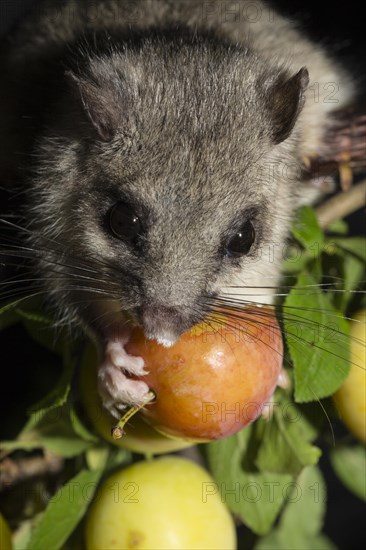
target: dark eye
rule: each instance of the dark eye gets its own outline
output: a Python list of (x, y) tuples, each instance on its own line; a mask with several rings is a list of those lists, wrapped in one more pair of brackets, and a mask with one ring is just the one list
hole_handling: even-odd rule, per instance
[(255, 240), (255, 231), (252, 222), (248, 221), (244, 223), (237, 233), (227, 242), (226, 249), (226, 255), (233, 257), (239, 257), (247, 254), (250, 250)]
[(134, 243), (141, 232), (142, 228), (140, 220), (131, 206), (121, 201), (113, 206), (109, 213), (108, 221), (110, 230), (117, 238), (130, 243)]

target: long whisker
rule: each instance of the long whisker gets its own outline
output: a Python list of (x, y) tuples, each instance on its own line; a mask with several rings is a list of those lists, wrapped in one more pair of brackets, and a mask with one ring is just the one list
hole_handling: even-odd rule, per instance
[[(237, 307), (239, 311), (243, 307), (250, 306), (265, 307), (273, 309), (278, 309), (278, 305), (268, 304), (264, 302), (258, 302), (258, 299), (254, 302), (248, 300), (244, 300), (240, 298), (235, 299), (231, 298), (230, 299), (223, 297), (218, 296), (212, 299), (215, 301), (221, 301), (225, 304), (229, 305), (234, 308)], [(312, 312), (327, 313), (327, 316), (344, 319), (351, 319), (345, 316), (336, 314), (333, 310), (326, 309), (322, 308), (314, 308), (295, 306), (289, 306), (285, 304), (281, 304), (281, 309), (289, 310), (292, 309), (299, 311)], [(360, 291), (362, 294), (366, 293), (366, 291)], [(207, 297), (206, 299), (208, 300), (211, 298)]]
[[(211, 303), (211, 311), (239, 321), (241, 320), (250, 321), (250, 309), (242, 308), (237, 307), (234, 311), (229, 308), (228, 310), (223, 307), (221, 302), (219, 309), (215, 309)], [(339, 354), (314, 342), (310, 342), (304, 338), (301, 337), (293, 332), (287, 332), (287, 334), (294, 338), (298, 343), (310, 349), (315, 348), (320, 350), (332, 356), (346, 360), (349, 360), (348, 355), (348, 350), (347, 348), (345, 354)], [(311, 328), (315, 324), (311, 321), (307, 321), (307, 320), (297, 316), (288, 317), (289, 320), (300, 325), (306, 325)], [(340, 345), (348, 343), (349, 337), (345, 335), (339, 330), (333, 329), (339, 340), (335, 343), (339, 348)], [(260, 307), (261, 308), (256, 309), (256, 316), (261, 315), (263, 320), (267, 317), (271, 318), (270, 314)], [(318, 322), (318, 326), (324, 329), (328, 329), (327, 325)], [(357, 365), (357, 363), (352, 362), (362, 369), (366, 369), (361, 365)], [(266, 325), (264, 321), (261, 322), (257, 321), (258, 324)], [(253, 307), (253, 302), (250, 306)]]
[[(56, 249), (65, 252), (68, 257), (81, 263), (85, 265), (85, 256), (81, 257), (79, 255), (75, 255), (75, 251), (69, 252), (71, 251), (66, 249), (65, 244), (58, 241), (45, 235), (42, 235), (42, 248), (49, 251), (54, 252), (56, 246)], [(88, 254), (87, 259), (94, 262), (94, 264), (104, 267), (110, 270), (118, 272), (116, 268), (108, 262), (101, 258), (97, 256), (92, 255), (89, 250)], [(4, 223), (9, 227), (18, 231), (22, 233), (23, 232), (30, 236), (33, 234), (30, 229), (19, 225), (13, 222), (0, 218), (0, 223)], [(30, 252), (34, 252), (40, 254), (38, 250), (29, 246), (28, 248)], [(12, 242), (16, 241), (15, 240), (15, 236), (11, 235)], [(47, 245), (43, 244), (46, 240)], [(56, 245), (52, 247), (49, 244)], [(87, 266), (91, 269), (93, 267)]]

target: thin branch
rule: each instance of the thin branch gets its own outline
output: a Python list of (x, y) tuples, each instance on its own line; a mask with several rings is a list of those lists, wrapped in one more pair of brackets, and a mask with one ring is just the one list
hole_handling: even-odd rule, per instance
[(2, 491), (31, 478), (40, 477), (49, 474), (55, 474), (61, 471), (64, 465), (64, 458), (47, 451), (44, 455), (14, 460), (7, 458), (0, 463), (0, 491)]
[(366, 205), (366, 179), (360, 183), (351, 187), (348, 191), (339, 193), (317, 208), (316, 211), (320, 226), (325, 229), (332, 223), (358, 210)]

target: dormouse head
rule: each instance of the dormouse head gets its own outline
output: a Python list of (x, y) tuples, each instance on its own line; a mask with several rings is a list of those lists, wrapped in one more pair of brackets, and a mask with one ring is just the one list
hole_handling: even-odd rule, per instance
[[(284, 183), (279, 171), (283, 162), (294, 162), (299, 131), (295, 124), (302, 107), (308, 78), (306, 68), (293, 75), (283, 68), (271, 67), (249, 50), (224, 44), (213, 39), (176, 34), (174, 38), (161, 36), (147, 37), (111, 48), (97, 54), (86, 54), (78, 67), (67, 73), (71, 96), (61, 106), (59, 122), (54, 124), (42, 145), (48, 160), (41, 166), (35, 193), (42, 192), (43, 221), (38, 228), (38, 236), (68, 243), (64, 254), (75, 267), (71, 281), (65, 273), (63, 299), (75, 308), (96, 308), (92, 322), (102, 323), (101, 303), (115, 312), (126, 311), (143, 326), (146, 335), (168, 344), (208, 314), (217, 298), (227, 289), (240, 287), (243, 296), (260, 295), (256, 285), (274, 286), (278, 270), (277, 261), (262, 253), (268, 246), (283, 243), (293, 203), (288, 181)], [(89, 300), (75, 300), (84, 287)], [(51, 252), (45, 261), (53, 262)]]

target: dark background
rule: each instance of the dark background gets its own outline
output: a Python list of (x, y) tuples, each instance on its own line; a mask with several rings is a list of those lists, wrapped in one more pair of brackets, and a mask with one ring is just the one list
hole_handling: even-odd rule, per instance
[[(349, 67), (360, 87), (360, 101), (365, 104), (366, 76), (364, 66), (366, 55), (366, 22), (363, 13), (364, 4), (353, 1), (345, 2), (327, 2), (310, 0), (293, 2), (276, 0), (273, 4), (284, 13), (288, 14), (301, 21), (303, 27), (315, 39), (328, 46), (334, 56)], [(31, 371), (24, 368), (20, 374), (18, 365), (30, 365), (34, 364), (33, 354), (38, 358), (35, 362), (44, 379), (44, 388), (37, 388), (38, 395), (29, 395), (29, 406), (44, 394), (45, 389), (59, 373), (57, 365), (54, 372), (45, 377), (42, 363), (48, 363), (49, 358), (45, 351), (36, 347), (17, 326), (1, 334), (0, 342), (1, 350), (1, 362), (2, 390), (1, 403), (4, 407), (4, 411), (9, 411), (9, 404), (13, 402), (11, 425), (20, 427), (23, 419), (14, 405), (15, 396), (26, 395), (28, 387), (32, 387), (32, 379), (40, 379), (33, 367)], [(340, 550), (357, 550), (363, 548), (366, 542), (365, 515), (365, 508), (362, 502), (346, 490), (338, 481), (332, 472), (326, 454), (320, 461), (326, 479), (328, 492), (328, 506), (325, 527), (326, 532)], [(5, 33), (17, 19), (24, 13), (35, 0), (0, 0), (0, 34)], [(360, 234), (364, 232), (363, 211), (350, 218), (352, 232)], [(2, 414), (2, 425), (7, 417)], [(15, 434), (2, 434), (10, 437)], [(19, 408), (24, 409), (24, 404)]]

